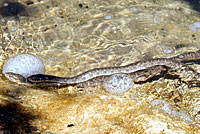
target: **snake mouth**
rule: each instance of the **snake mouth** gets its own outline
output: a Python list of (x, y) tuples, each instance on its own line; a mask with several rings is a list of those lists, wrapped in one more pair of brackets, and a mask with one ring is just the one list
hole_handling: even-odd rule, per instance
[(12, 82), (21, 84), (22, 83), (26, 83), (26, 78), (19, 74), (14, 73), (10, 72), (5, 73), (4, 75), (8, 80)]

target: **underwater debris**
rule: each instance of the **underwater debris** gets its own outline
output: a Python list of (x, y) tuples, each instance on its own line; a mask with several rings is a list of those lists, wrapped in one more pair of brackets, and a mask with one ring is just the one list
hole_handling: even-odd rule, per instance
[(185, 0), (192, 8), (193, 9), (199, 12), (200, 12), (200, 1), (198, 0)]
[(18, 2), (4, 2), (0, 8), (0, 15), (4, 17), (14, 17), (19, 15), (24, 16), (28, 15), (28, 11), (26, 9), (25, 5), (22, 4)]

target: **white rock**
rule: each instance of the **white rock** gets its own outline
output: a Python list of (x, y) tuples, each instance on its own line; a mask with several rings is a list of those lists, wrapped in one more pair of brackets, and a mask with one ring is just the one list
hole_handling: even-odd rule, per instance
[(162, 111), (163, 112), (167, 114), (171, 117), (177, 117), (181, 120), (185, 121), (186, 122), (192, 122), (192, 119), (191, 118), (188, 114), (187, 115), (185, 111), (177, 111), (179, 110), (173, 107), (172, 108), (172, 104), (164, 100), (158, 99), (156, 99), (152, 101), (150, 107), (152, 107)]
[(9, 59), (8, 60), (3, 66), (3, 70), (2, 73), (4, 74), (8, 72), (16, 73), (21, 75), (27, 78), (29, 76), (36, 74), (44, 74), (45, 70), (45, 68), (42, 62), (39, 58), (34, 56), (30, 54), (21, 54), (19, 55), (18, 55)]
[(130, 89), (133, 85), (134, 84), (133, 81), (130, 76), (129, 76), (125, 74), (115, 74), (113, 75), (112, 75), (110, 79), (104, 83), (103, 82), (103, 87), (109, 92), (117, 94), (120, 94), (125, 92)]

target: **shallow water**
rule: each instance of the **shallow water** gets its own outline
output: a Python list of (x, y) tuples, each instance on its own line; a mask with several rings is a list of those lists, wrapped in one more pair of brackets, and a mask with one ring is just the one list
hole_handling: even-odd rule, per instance
[[(0, 45), (1, 49), (0, 62), (1, 66), (10, 57), (23, 53), (30, 53), (37, 56), (43, 60), (46, 68), (46, 74), (61, 76), (74, 76), (93, 68), (111, 66), (120, 66), (135, 62), (140, 60), (161, 57), (171, 57), (184, 52), (199, 50), (200, 34), (200, 29), (198, 25), (199, 19), (199, 15), (197, 11), (192, 10), (190, 6), (182, 1), (166, 0), (160, 0), (156, 1), (150, 0), (119, 0), (105, 1), (99, 0), (91, 1), (87, 0), (83, 1), (73, 0), (74, 1), (58, 0), (33, 0), (33, 4), (26, 6), (29, 12), (29, 16), (19, 16), (19, 20), (15, 18), (0, 18), (1, 29), (0, 30)], [(172, 130), (159, 124), (157, 129), (160, 133), (164, 129), (166, 134), (170, 132), (176, 133), (197, 132), (199, 131), (198, 125), (192, 123), (192, 125), (176, 117), (171, 117), (164, 112), (150, 109), (144, 112), (151, 101), (158, 98), (166, 100), (173, 103), (174, 107), (181, 111), (188, 109), (198, 109), (198, 94), (199, 88), (187, 89), (183, 83), (179, 84), (179, 80), (170, 80), (160, 79), (156, 81), (143, 84), (135, 85), (131, 90), (120, 96), (110, 94), (98, 87), (89, 87), (86, 89), (78, 89), (71, 87), (49, 90), (29, 88), (11, 83), (2, 78), (0, 87), (1, 93), (2, 107), (12, 102), (22, 103), (19, 111), (28, 111), (37, 116), (29, 121), (30, 125), (36, 127), (38, 132), (45, 133), (45, 132), (56, 133), (66, 132), (87, 133), (104, 132), (112, 133), (117, 132), (125, 133), (144, 132), (149, 133), (154, 131), (149, 128), (154, 128), (152, 124), (158, 120), (164, 124), (168, 123), (171, 124)], [(64, 115), (66, 109), (78, 112), (72, 115)], [(74, 127), (67, 127), (64, 125), (74, 123)], [(172, 128), (174, 121), (180, 126)], [(130, 115), (137, 109), (141, 109), (136, 114)], [(191, 110), (187, 112), (192, 115), (196, 113)], [(138, 120), (145, 120), (143, 124), (138, 122)], [(85, 105), (77, 100), (82, 99)], [(113, 112), (115, 113), (113, 117), (109, 117)], [(25, 4), (25, 0), (19, 1)], [(200, 67), (194, 66), (195, 70)], [(193, 97), (195, 101), (190, 101)], [(80, 109), (86, 113), (81, 113)], [(107, 108), (111, 107), (110, 112)], [(100, 111), (98, 119), (98, 111)], [(129, 124), (126, 122), (134, 122)], [(99, 122), (105, 122), (104, 124)]]

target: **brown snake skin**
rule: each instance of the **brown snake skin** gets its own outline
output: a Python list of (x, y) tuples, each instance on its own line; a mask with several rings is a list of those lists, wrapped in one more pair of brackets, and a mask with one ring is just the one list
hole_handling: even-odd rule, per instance
[[(60, 84), (67, 85), (85, 85), (83, 84), (89, 85), (96, 84), (104, 82), (114, 74), (120, 74), (118, 73), (130, 75), (134, 82), (138, 82), (145, 81), (157, 75), (159, 75), (163, 72), (167, 71), (171, 74), (176, 75), (177, 75), (184, 81), (199, 81), (200, 79), (200, 74), (186, 64), (182, 63), (184, 62), (188, 62), (200, 60), (200, 51), (196, 51), (198, 52), (187, 52), (171, 58), (160, 58), (148, 60), (141, 61), (124, 66), (117, 67), (113, 67), (97, 68), (86, 72), (74, 77), (61, 77), (46, 75), (41, 74), (35, 75), (29, 76), (31, 77), (25, 78), (18, 74), (10, 73), (6, 73), (5, 76), (10, 80), (14, 82), (21, 83), (25, 83), (37, 85), (56, 85)], [(174, 70), (171, 72), (168, 70)]]

